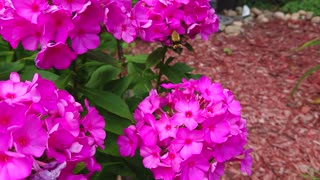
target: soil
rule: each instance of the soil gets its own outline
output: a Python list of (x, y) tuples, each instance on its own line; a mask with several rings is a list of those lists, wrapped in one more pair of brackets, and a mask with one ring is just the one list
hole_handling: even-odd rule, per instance
[[(306, 178), (306, 174), (320, 178), (320, 104), (315, 104), (314, 100), (320, 97), (320, 70), (314, 73), (303, 81), (292, 99), (289, 94), (300, 77), (309, 69), (320, 63), (320, 46), (307, 48), (300, 51), (295, 50), (305, 42), (320, 36), (320, 25), (314, 25), (307, 21), (291, 22), (273, 20), (267, 23), (250, 23), (244, 26), (244, 31), (237, 36), (228, 36), (223, 33), (217, 33), (211, 36), (207, 42), (198, 38), (188, 41), (194, 48), (194, 53), (184, 50), (181, 56), (177, 56), (177, 61), (184, 62), (194, 68), (194, 73), (208, 75), (214, 82), (219, 82), (226, 88), (230, 89), (242, 105), (242, 115), (247, 120), (248, 136), (248, 147), (253, 149), (253, 163), (251, 177), (240, 173), (238, 164), (230, 164), (226, 167), (225, 174), (221, 179), (248, 179), (261, 180), (286, 179), (290, 180)], [(148, 44), (138, 41), (132, 53), (150, 53), (158, 44)], [(231, 54), (224, 53), (225, 48), (231, 49)]]

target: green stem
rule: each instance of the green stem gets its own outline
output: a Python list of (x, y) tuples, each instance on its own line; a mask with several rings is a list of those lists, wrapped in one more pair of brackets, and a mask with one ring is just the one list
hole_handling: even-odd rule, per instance
[[(160, 66), (157, 80), (156, 87), (157, 91), (158, 91), (160, 90), (161, 78), (163, 74), (162, 69)], [(166, 56), (166, 53), (168, 49), (169, 48), (165, 45), (164, 44), (164, 49), (165, 53), (164, 51), (162, 59), (160, 63), (165, 64), (166, 57), (165, 59)]]
[[(122, 41), (118, 40), (117, 41), (117, 53), (119, 61), (122, 63), (122, 67), (125, 69), (126, 68), (125, 59), (122, 46)], [(126, 71), (124, 71), (122, 75), (122, 72), (119, 76), (120, 78), (123, 77), (124, 74), (126, 74)]]

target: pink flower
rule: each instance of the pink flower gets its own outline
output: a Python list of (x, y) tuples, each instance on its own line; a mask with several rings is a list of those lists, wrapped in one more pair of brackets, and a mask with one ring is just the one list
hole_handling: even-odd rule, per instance
[(31, 173), (32, 167), (32, 161), (26, 156), (22, 154), (14, 152), (7, 151), (5, 152), (0, 152), (0, 179), (6, 180), (13, 179), (24, 179), (28, 177)]
[(252, 149), (249, 149), (245, 151), (244, 154), (244, 158), (241, 162), (241, 168), (240, 166), (241, 171), (247, 173), (245, 174), (251, 175), (251, 168), (253, 159), (252, 158), (249, 153), (253, 152), (252, 151)]
[(162, 114), (160, 118), (161, 119), (157, 121), (156, 124), (157, 131), (159, 132), (159, 140), (161, 141), (169, 137), (175, 138), (177, 133), (177, 127), (174, 125), (173, 125), (171, 121), (172, 121), (170, 117), (169, 119), (167, 116), (168, 115)]
[(40, 157), (43, 153), (46, 147), (48, 138), (45, 129), (42, 128), (42, 123), (37, 116), (33, 114), (28, 116), (24, 124), (21, 128), (17, 130), (12, 133), (14, 143), (16, 151), (23, 154), (28, 155), (32, 155), (36, 157)]
[(158, 146), (154, 146), (146, 147), (148, 146), (144, 146), (140, 148), (140, 154), (143, 158), (143, 163), (146, 168), (155, 168), (159, 166), (160, 162), (160, 150), (161, 150)]
[(37, 22), (37, 18), (41, 12), (45, 10), (49, 7), (48, 3), (44, 0), (13, 0), (12, 2), (14, 7), (16, 10), (17, 14), (36, 24)]
[(136, 130), (135, 126), (132, 125), (124, 129), (124, 135), (120, 135), (117, 141), (117, 143), (119, 147), (119, 149), (121, 156), (129, 156), (133, 157), (135, 154), (136, 149), (138, 144), (138, 137), (136, 134)]
[(71, 14), (69, 11), (62, 9), (53, 9), (49, 11), (48, 11), (44, 14), (40, 15), (38, 19), (38, 24), (40, 24), (44, 26), (44, 36), (45, 36), (49, 39), (55, 42), (59, 42), (63, 43), (67, 40), (69, 31), (71, 31), (74, 27), (71, 18)]
[(219, 116), (207, 120), (203, 122), (203, 126), (205, 129), (205, 134), (206, 134), (205, 138), (207, 142), (220, 143), (225, 142), (227, 139), (230, 132), (230, 124), (224, 119), (220, 116), (219, 118)]
[(203, 179), (205, 176), (206, 172), (208, 172), (210, 166), (209, 162), (206, 158), (201, 155), (196, 155), (198, 156), (193, 156), (182, 163), (181, 166), (182, 168), (180, 178), (182, 180), (188, 180)]
[(202, 76), (198, 81), (197, 88), (198, 86), (198, 91), (200, 92), (202, 96), (205, 100), (210, 101), (218, 102), (224, 100), (224, 96), (222, 87), (220, 84), (216, 83), (211, 83), (210, 79), (204, 76)]
[(215, 163), (211, 163), (210, 169), (208, 173), (208, 180), (220, 180), (220, 178), (224, 173), (224, 163), (223, 163), (213, 162)]
[(90, 107), (89, 104), (89, 103), (86, 99), (85, 102), (88, 111), (87, 115), (82, 119), (82, 124), (85, 130), (85, 131), (89, 132), (91, 137), (93, 137), (98, 146), (103, 149), (104, 147), (104, 140), (106, 136), (106, 133), (104, 129), (105, 125), (105, 121), (102, 116), (98, 114), (98, 112), (94, 107)]
[(38, 53), (35, 59), (36, 66), (43, 69), (48, 69), (53, 67), (57, 69), (64, 69), (68, 68), (72, 61), (76, 59), (77, 55), (72, 51), (70, 49), (67, 45), (59, 42), (55, 44), (51, 43), (50, 43)]
[(179, 153), (172, 148), (170, 147), (168, 150), (168, 152), (162, 156), (161, 157), (161, 161), (165, 164), (170, 166), (174, 172), (179, 172), (181, 170), (180, 166), (183, 161), (183, 159), (181, 158)]
[(156, 179), (171, 180), (174, 178), (174, 173), (172, 169), (173, 168), (167, 167), (162, 167), (161, 166), (151, 169), (152, 173), (153, 172), (155, 180)]
[(178, 101), (175, 105), (175, 110), (178, 111), (174, 114), (173, 119), (173, 124), (179, 125), (183, 125), (183, 124), (190, 130), (191, 130), (195, 129), (198, 125), (198, 123), (200, 123), (205, 119), (201, 116), (201, 112), (200, 107), (198, 101), (192, 100), (188, 101), (190, 102), (182, 101)]
[(157, 109), (159, 108), (160, 104), (160, 98), (159, 100), (158, 95), (156, 91), (155, 90), (151, 90), (149, 93), (149, 96), (147, 97), (138, 105), (139, 109), (145, 113), (152, 113)]
[(49, 135), (48, 144), (47, 156), (50, 157), (54, 158), (60, 163), (69, 159), (67, 151), (71, 146), (75, 139), (75, 137), (65, 129), (60, 129), (58, 130), (53, 132)]
[(215, 159), (217, 162), (221, 162), (229, 160), (233, 157), (241, 154), (244, 150), (244, 146), (246, 142), (244, 139), (242, 139), (239, 135), (237, 136), (230, 136), (226, 142), (220, 144), (216, 144), (213, 150), (213, 155)]
[(204, 135), (203, 131), (197, 130), (195, 130), (191, 131), (185, 128), (180, 128), (177, 133), (176, 137), (177, 138), (172, 141), (172, 145), (175, 150), (180, 152), (181, 157), (185, 160), (193, 155), (200, 154), (202, 150), (203, 146)]
[(6, 103), (7, 102), (0, 101), (0, 132), (11, 132), (16, 129), (21, 127), (24, 123), (26, 118), (25, 114), (27, 110), (27, 107), (22, 105), (15, 105), (11, 106)]
[(84, 0), (53, 0), (53, 2), (54, 4), (62, 7), (67, 10), (72, 12), (77, 11), (82, 9), (85, 4), (86, 1)]
[[(228, 90), (223, 90), (220, 84), (211, 82), (208, 77), (203, 77), (198, 80), (189, 80), (183, 79), (182, 83), (174, 84), (170, 83), (161, 86), (168, 90), (160, 95), (154, 90), (139, 104), (134, 114), (136, 125), (130, 127), (133, 136), (138, 135), (138, 141), (143, 143), (137, 143), (138, 148), (140, 148), (140, 154), (143, 158), (143, 162), (144, 166), (152, 171), (156, 179), (184, 179), (188, 180), (199, 179), (218, 179), (224, 172), (224, 164), (229, 161), (241, 161), (241, 171), (249, 173), (252, 159), (245, 147), (247, 140), (247, 136), (246, 121), (241, 118), (240, 110), (241, 108), (234, 99), (232, 93)], [(123, 147), (130, 149), (124, 154), (128, 154), (133, 151), (128, 143), (130, 136), (125, 135), (119, 137), (127, 146), (120, 147), (120, 152), (124, 151)], [(174, 1), (166, 1), (166, 3), (174, 3)], [(244, 158), (238, 157), (244, 155)]]
[[(8, 103), (9, 104), (20, 104), (26, 102), (33, 102), (31, 101), (37, 102), (40, 98), (38, 94), (35, 93), (37, 92), (32, 91), (31, 93), (31, 88), (29, 84), (21, 82), (19, 76), (16, 77), (19, 79), (14, 80), (10, 79), (10, 80), (0, 82), (0, 100), (2, 100)], [(13, 75), (14, 73), (10, 74)]]
[[(71, 45), (74, 51), (78, 54), (82, 54), (88, 51), (88, 49), (94, 49), (98, 47), (100, 43), (100, 40), (98, 34), (100, 31), (100, 21), (102, 21), (103, 15), (102, 9), (101, 9), (99, 5), (94, 4), (89, 1), (87, 6), (83, 9), (81, 13), (74, 17), (72, 21), (73, 21), (74, 27), (70, 32), (69, 34), (71, 39)], [(91, 18), (94, 17), (96, 18)]]

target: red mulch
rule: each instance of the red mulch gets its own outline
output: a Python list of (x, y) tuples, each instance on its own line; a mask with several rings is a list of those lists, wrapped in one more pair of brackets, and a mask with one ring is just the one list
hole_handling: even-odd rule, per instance
[[(267, 180), (280, 179), (303, 179), (303, 174), (310, 174), (320, 178), (320, 104), (311, 104), (312, 100), (320, 97), (320, 70), (303, 81), (293, 98), (290, 98), (290, 92), (299, 78), (307, 70), (320, 63), (320, 46), (305, 49), (298, 52), (293, 50), (304, 42), (320, 36), (320, 25), (313, 25), (309, 22), (287, 22), (274, 20), (264, 24), (256, 23), (249, 24), (244, 27), (244, 32), (237, 36), (229, 37), (223, 33), (218, 33), (212, 36), (209, 40), (204, 42), (198, 38), (190, 42), (194, 48), (195, 52), (184, 51), (182, 56), (177, 56), (177, 60), (185, 62), (195, 68), (194, 72), (207, 75), (217, 82), (222, 83), (224, 87), (233, 91), (243, 108), (242, 115), (247, 119), (248, 135), (248, 147), (253, 148), (253, 164), (251, 176), (245, 176), (239, 172), (239, 164), (232, 164), (227, 167), (223, 179), (251, 179), (258, 180), (263, 179)], [(137, 42), (137, 48), (133, 49), (133, 53), (150, 51), (154, 46), (149, 46), (141, 42)], [(232, 54), (228, 55), (223, 52), (224, 47), (232, 50)]]

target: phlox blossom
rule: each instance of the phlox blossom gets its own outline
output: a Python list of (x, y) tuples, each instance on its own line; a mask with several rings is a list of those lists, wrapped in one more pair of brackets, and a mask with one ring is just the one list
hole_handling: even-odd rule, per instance
[(229, 161), (239, 161), (241, 165), (240, 171), (251, 174), (252, 157), (250, 155), (251, 150), (246, 150), (247, 138), (246, 121), (241, 116), (240, 107), (230, 90), (225, 89), (218, 83), (212, 83), (208, 77), (202, 77), (197, 80), (191, 79), (189, 80), (183, 79), (181, 83), (173, 84), (171, 83), (160, 85), (167, 90), (166, 93), (158, 94), (156, 90), (151, 90), (149, 94), (137, 107), (134, 114), (136, 125), (131, 125), (124, 130), (124, 135), (119, 135), (118, 142), (121, 156), (133, 156), (136, 148), (140, 149), (140, 154), (143, 159), (143, 165), (152, 171), (156, 179), (182, 179), (187, 180), (200, 179), (211, 180), (219, 179), (224, 173), (225, 164)]

